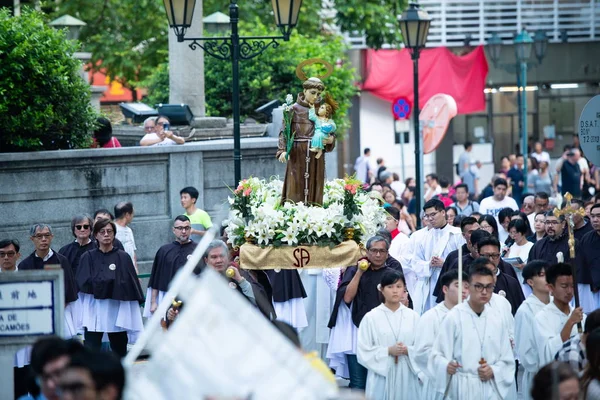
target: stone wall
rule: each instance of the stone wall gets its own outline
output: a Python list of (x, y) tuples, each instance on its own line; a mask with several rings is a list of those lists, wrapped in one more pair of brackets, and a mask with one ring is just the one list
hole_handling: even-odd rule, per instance
[[(232, 140), (216, 140), (176, 146), (160, 147), (53, 151), (30, 153), (0, 154), (0, 221), (0, 238), (15, 237), (22, 243), (22, 256), (28, 255), (34, 250), (27, 231), (32, 224), (42, 222), (52, 225), (55, 235), (52, 247), (56, 250), (71, 241), (70, 222), (73, 215), (80, 213), (92, 214), (96, 209), (105, 208), (112, 210), (116, 202), (128, 200), (134, 204), (135, 216), (132, 226), (135, 236), (142, 271), (148, 271), (155, 253), (160, 246), (172, 240), (170, 228), (172, 219), (183, 212), (179, 199), (179, 190), (186, 186), (194, 186), (201, 192), (197, 205), (213, 216), (227, 202), (228, 186), (234, 186)], [(284, 166), (274, 158), (277, 142), (273, 137), (242, 140), (243, 157), (242, 176), (267, 177), (277, 175), (283, 176)]]

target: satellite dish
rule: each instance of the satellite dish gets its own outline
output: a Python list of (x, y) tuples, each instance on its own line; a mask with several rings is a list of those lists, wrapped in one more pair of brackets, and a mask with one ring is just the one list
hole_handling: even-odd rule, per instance
[(455, 100), (450, 95), (442, 94), (436, 94), (429, 99), (420, 113), (419, 117), (421, 130), (423, 137), (423, 153), (428, 154), (434, 151), (440, 144), (446, 134), (449, 123), (453, 117), (457, 115), (457, 106)]

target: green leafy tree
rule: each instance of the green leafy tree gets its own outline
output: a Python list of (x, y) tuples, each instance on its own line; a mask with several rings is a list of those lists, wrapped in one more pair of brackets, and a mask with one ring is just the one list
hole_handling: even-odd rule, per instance
[(20, 17), (11, 17), (9, 9), (0, 9), (0, 124), (2, 132), (0, 136), (0, 152), (62, 149), (88, 147), (91, 142), (90, 133), (93, 127), (96, 115), (90, 104), (90, 86), (79, 76), (80, 62), (72, 57), (77, 48), (77, 44), (66, 39), (64, 32), (58, 31), (46, 25), (40, 13), (24, 9)]
[(136, 83), (147, 78), (155, 69), (158, 65), (166, 60), (168, 53), (167, 18), (162, 0), (71, 0), (56, 2), (57, 9), (53, 17), (67, 14), (77, 17), (88, 24), (81, 31), (80, 39), (85, 50), (92, 53), (91, 71), (102, 71), (125, 87), (133, 91), (137, 99)]

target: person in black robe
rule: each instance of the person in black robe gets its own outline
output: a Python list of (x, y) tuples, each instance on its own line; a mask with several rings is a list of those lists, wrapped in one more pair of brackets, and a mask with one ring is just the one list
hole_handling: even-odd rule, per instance
[[(470, 252), (468, 244), (472, 233), (480, 229), (480, 227), (476, 218), (469, 216), (463, 218), (460, 224), (461, 231), (466, 243), (462, 245), (462, 251), (463, 257)], [(442, 266), (439, 277), (443, 275), (447, 272), (457, 267), (458, 263), (458, 249), (450, 252), (446, 257)], [(432, 295), (437, 296), (437, 302), (440, 302), (444, 300), (439, 300), (440, 294), (443, 297), (441, 281), (438, 279)]]
[[(380, 236), (374, 236), (367, 241), (367, 259), (370, 267), (365, 271), (360, 270), (357, 266), (348, 267), (343, 274), (340, 285), (336, 293), (336, 297), (328, 327), (333, 328), (336, 324), (339, 308), (342, 302), (352, 306), (352, 320), (355, 326), (359, 327), (364, 315), (382, 303), (377, 285), (381, 282), (381, 277), (386, 270), (393, 270), (400, 271), (385, 265), (388, 256), (389, 244), (386, 239)], [(359, 364), (355, 355), (347, 355), (350, 377), (350, 388), (365, 390), (367, 370)]]
[[(491, 271), (496, 275), (496, 282), (494, 292), (501, 295), (507, 299), (511, 305), (511, 310), (514, 317), (521, 303), (525, 300), (521, 286), (516, 278), (504, 272), (506, 270), (514, 271), (511, 265), (502, 261), (500, 257), (501, 246), (499, 241), (494, 237), (490, 237), (482, 239), (477, 242), (478, 253), (480, 257), (489, 260), (489, 264), (495, 268)], [(471, 265), (475, 264), (477, 260), (475, 260)]]
[(178, 215), (174, 221), (172, 231), (176, 238), (173, 242), (162, 246), (157, 252), (155, 256), (149, 281), (146, 296), (146, 302), (144, 310), (144, 317), (150, 317), (158, 307), (169, 287), (171, 281), (180, 268), (186, 263), (198, 244), (190, 239), (191, 233), (191, 223), (188, 217), (184, 215)]
[[(105, 219), (114, 220), (114, 216), (106, 209), (99, 209), (94, 212), (94, 224), (98, 221), (102, 219)], [(120, 250), (124, 251), (124, 247), (121, 241), (115, 237), (113, 241), (113, 246)], [(92, 236), (91, 239), (95, 244), (97, 248), (99, 246), (98, 245), (96, 241), (96, 238)]]
[(49, 265), (60, 265), (63, 270), (65, 301), (65, 307), (78, 299), (78, 291), (75, 280), (74, 274), (68, 259), (61, 254), (52, 250), (51, 245), (53, 239), (52, 228), (46, 224), (34, 224), (30, 230), (30, 237), (35, 247), (35, 251), (18, 265), (18, 270), (42, 270)]
[(114, 247), (113, 243), (116, 227), (114, 223), (106, 218), (95, 222), (93, 231), (99, 248), (83, 253), (76, 276), (76, 280), (80, 291), (80, 300), (82, 304), (82, 324), (85, 329), (85, 344), (97, 349), (101, 347), (103, 333), (108, 333), (111, 349), (122, 357), (127, 353), (128, 334), (134, 336), (143, 330), (142, 320), (139, 305), (144, 299), (139, 280), (132, 261), (127, 253)]
[[(581, 305), (584, 309), (584, 312), (589, 313), (591, 308), (595, 309), (600, 307), (600, 212), (600, 204), (595, 204), (591, 207), (590, 214), (590, 223), (586, 224), (591, 226), (592, 230), (584, 235), (580, 240), (581, 264), (584, 269), (581, 278), (577, 283), (579, 284)], [(583, 291), (587, 293), (582, 295)]]

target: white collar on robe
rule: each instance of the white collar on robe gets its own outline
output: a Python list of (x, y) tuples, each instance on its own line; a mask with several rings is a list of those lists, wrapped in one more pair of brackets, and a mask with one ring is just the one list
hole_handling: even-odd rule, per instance
[(569, 314), (567, 315), (562, 311), (555, 305), (554, 301), (552, 301), (547, 305), (545, 305), (545, 307), (550, 313), (554, 314), (567, 318), (570, 316), (574, 309), (570, 304), (569, 307)]
[[(43, 262), (45, 262), (49, 260), (54, 254), (53, 250), (51, 249), (49, 249), (49, 251), (47, 255), (43, 258)], [(35, 257), (40, 258), (42, 258), (38, 256), (36, 251), (34, 251), (34, 253)]]
[(550, 303), (547, 304), (541, 301), (535, 294), (531, 293), (525, 300), (526, 303), (536, 306), (540, 306), (544, 307), (548, 305), (549, 304), (553, 303), (553, 301), (551, 297), (550, 299)]
[(392, 314), (396, 314), (404, 309), (407, 309), (407, 307), (402, 304), (400, 304), (400, 307), (395, 311), (393, 311), (386, 306), (384, 305), (386, 304), (382, 303), (375, 309), (379, 309), (383, 311), (384, 312)]

